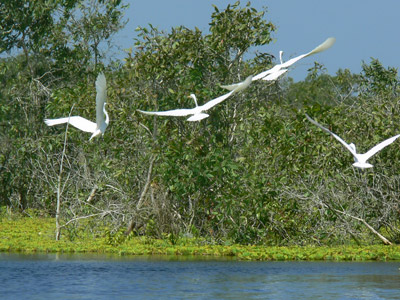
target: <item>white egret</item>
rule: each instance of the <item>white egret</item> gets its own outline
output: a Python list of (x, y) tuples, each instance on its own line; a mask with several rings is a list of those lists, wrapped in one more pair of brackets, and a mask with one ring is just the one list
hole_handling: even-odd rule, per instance
[(66, 117), (55, 119), (45, 119), (45, 123), (49, 126), (52, 126), (65, 123), (68, 123), (79, 129), (83, 131), (93, 133), (89, 140), (98, 135), (104, 133), (109, 123), (109, 118), (108, 114), (105, 109), (107, 93), (106, 88), (106, 79), (103, 73), (100, 73), (97, 78), (96, 83), (96, 123), (79, 116)]
[[(282, 60), (283, 51), (279, 51), (280, 64), (275, 65), (275, 66), (252, 77), (252, 81), (260, 80), (271, 81), (278, 79), (282, 75), (287, 72), (289, 67), (301, 59), (309, 56), (326, 50), (334, 44), (336, 40), (334, 37), (330, 37), (321, 44), (309, 52), (296, 57), (291, 59), (286, 62)], [(234, 89), (244, 82), (239, 82), (241, 83), (237, 83), (229, 85), (223, 85), (220, 87), (230, 90)]]
[(337, 135), (321, 125), (311, 118), (306, 114), (307, 119), (312, 123), (333, 136), (349, 150), (354, 157), (355, 161), (353, 164), (353, 166), (363, 169), (368, 168), (372, 168), (374, 165), (367, 163), (368, 159), (381, 150), (395, 141), (400, 135), (400, 134), (392, 137), (378, 144), (372, 148), (366, 153), (362, 154), (356, 152), (356, 146), (352, 143), (348, 144), (342, 139)]
[(190, 94), (189, 98), (190, 96), (194, 100), (196, 107), (189, 109), (177, 109), (165, 111), (149, 111), (137, 110), (144, 114), (152, 115), (167, 116), (187, 116), (192, 115), (186, 121), (199, 121), (203, 119), (208, 117), (209, 115), (203, 112), (220, 103), (226, 99), (234, 93), (234, 91), (232, 91), (208, 102), (202, 106), (198, 106), (196, 97), (194, 94)]
[(167, 116), (187, 116), (192, 115), (186, 121), (199, 121), (210, 116), (204, 112), (211, 108), (220, 103), (226, 99), (234, 93), (242, 90), (248, 87), (251, 83), (252, 76), (249, 76), (246, 80), (236, 87), (235, 89), (228, 93), (218, 97), (200, 106), (198, 105), (196, 96), (192, 93), (189, 97), (193, 99), (195, 103), (195, 107), (190, 109), (179, 109), (164, 111), (149, 111), (137, 110), (144, 114), (152, 115)]

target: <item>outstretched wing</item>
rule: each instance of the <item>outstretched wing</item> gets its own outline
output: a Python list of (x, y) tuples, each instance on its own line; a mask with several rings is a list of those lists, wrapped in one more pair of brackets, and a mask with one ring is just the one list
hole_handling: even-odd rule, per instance
[(220, 87), (231, 91), (234, 90), (237, 92), (245, 89), (251, 84), (253, 76), (251, 75), (250, 75), (243, 81), (242, 82), (229, 85), (220, 85)]
[(306, 114), (307, 119), (312, 123), (326, 132), (330, 134), (334, 137), (348, 149), (352, 154), (352, 155), (356, 157), (357, 155), (353, 148), (337, 135), (321, 125), (315, 121), (310, 117)]
[(252, 82), (252, 80), (253, 76), (251, 75), (249, 76), (237, 86), (234, 90), (234, 92), (238, 92), (246, 89)]
[(278, 71), (270, 74), (262, 78), (262, 80), (267, 81), (273, 81), (277, 79), (282, 75), (288, 71), (288, 69), (282, 69)]
[(258, 74), (252, 78), (252, 81), (258, 80), (263, 78), (269, 75), (280, 71), (282, 67), (282, 64), (277, 64), (279, 65), (276, 65), (270, 69), (269, 69)]
[(137, 110), (140, 112), (144, 114), (150, 115), (169, 116), (184, 116), (191, 115), (195, 113), (195, 109), (174, 109), (176, 110), (162, 111), (158, 111), (152, 112), (154, 111), (149, 111)]
[(282, 68), (287, 68), (289, 67), (301, 59), (307, 56), (309, 54), (304, 54), (300, 55), (291, 59), (290, 59), (282, 64), (281, 65)]
[(296, 57), (289, 60), (282, 64), (281, 65), (282, 68), (287, 68), (289, 67), (301, 59), (309, 56), (326, 50), (332, 46), (335, 43), (336, 39), (332, 37), (330, 37), (321, 44), (309, 52)]
[(96, 83), (96, 118), (97, 128), (100, 128), (103, 123), (105, 122), (103, 108), (104, 108), (104, 104), (106, 101), (107, 94), (106, 87), (106, 79), (103, 73), (100, 73), (97, 78)]
[[(300, 55), (289, 60), (283, 63), (281, 57), (282, 50), (281, 52), (280, 50), (280, 57), (281, 63), (276, 65), (272, 68), (263, 72), (260, 73), (253, 77), (253, 81), (261, 79), (266, 80), (274, 80), (284, 73), (284, 72), (279, 73), (282, 69), (286, 69), (298, 61), (305, 57), (324, 51), (329, 48), (335, 43), (336, 39), (332, 37), (330, 37), (321, 44), (309, 52), (305, 54)], [(269, 79), (263, 79), (268, 76)], [(278, 72), (278, 74), (274, 73)]]
[(321, 44), (305, 55), (309, 56), (326, 50), (330, 48), (336, 42), (336, 38), (332, 37), (329, 37)]
[(400, 138), (400, 134), (395, 136), (394, 136), (378, 144), (372, 148), (367, 152), (363, 155), (366, 157), (366, 160), (381, 150), (385, 147), (389, 145), (395, 141), (399, 136)]
[(233, 90), (228, 93), (218, 97), (218, 98), (213, 99), (201, 106), (198, 106), (197, 109), (199, 109), (201, 111), (205, 111), (220, 103), (226, 99), (230, 96), (236, 91), (234, 90)]
[(84, 118), (79, 116), (70, 116), (72, 117), (67, 117), (55, 119), (45, 119), (45, 121), (46, 125), (51, 126), (57, 125), (59, 124), (68, 123), (77, 128), (83, 131), (92, 133), (96, 131), (96, 127), (97, 127), (96, 123), (95, 123)]
[(230, 91), (231, 91), (239, 87), (243, 82), (239, 82), (241, 83), (237, 83), (229, 85), (220, 85), (221, 88), (226, 89)]

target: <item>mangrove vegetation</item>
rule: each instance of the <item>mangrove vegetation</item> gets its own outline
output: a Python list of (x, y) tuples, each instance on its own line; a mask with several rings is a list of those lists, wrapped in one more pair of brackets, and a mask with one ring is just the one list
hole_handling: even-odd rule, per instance
[[(123, 16), (126, 6), (123, 1), (43, 0), (17, 0), (0, 3), (0, 170), (0, 250), (58, 251), (82, 247), (82, 251), (113, 251), (117, 253), (172, 253), (235, 255), (235, 245), (242, 245), (240, 257), (253, 256), (258, 259), (315, 259), (345, 255), (355, 244), (367, 259), (399, 259), (395, 244), (400, 243), (400, 154), (398, 141), (371, 158), (374, 168), (363, 170), (352, 167), (353, 157), (334, 139), (306, 120), (305, 113), (359, 148), (363, 152), (385, 139), (400, 133), (400, 82), (396, 68), (383, 66), (377, 57), (362, 63), (362, 72), (355, 74), (346, 69), (333, 70), (333, 76), (318, 62), (318, 55), (307, 58), (311, 66), (304, 81), (295, 82), (287, 75), (274, 82), (256, 82), (209, 111), (210, 117), (199, 122), (187, 122), (185, 118), (148, 116), (138, 113), (137, 109), (152, 111), (194, 106), (190, 94), (195, 93), (201, 104), (226, 92), (218, 85), (237, 82), (273, 66), (278, 60), (267, 50), (276, 28), (268, 19), (268, 13), (239, 2), (223, 8), (214, 7), (207, 32), (182, 26), (163, 31), (150, 25), (130, 29), (136, 38), (122, 59), (113, 59), (114, 36), (125, 25)], [(110, 123), (104, 135), (89, 141), (90, 135), (69, 126), (46, 127), (43, 119), (62, 117), (72, 114), (95, 120), (95, 79), (103, 71), (107, 79), (107, 107)], [(34, 228), (35, 238), (45, 235), (42, 246), (30, 246), (28, 238)], [(55, 219), (59, 199), (60, 241), (55, 241)], [(15, 220), (15, 215), (24, 216), (27, 220), (18, 218), (20, 234), (7, 232)], [(320, 254), (315, 246), (332, 246), (337, 252)], [(270, 246), (273, 252), (264, 258), (260, 246)], [(296, 257), (296, 248), (305, 247), (304, 257)], [(89, 246), (74, 242), (85, 238)], [(382, 244), (392, 244), (384, 253)], [(140, 244), (152, 244), (140, 251)], [(298, 49), (293, 45), (294, 51), (308, 51), (312, 49)]]

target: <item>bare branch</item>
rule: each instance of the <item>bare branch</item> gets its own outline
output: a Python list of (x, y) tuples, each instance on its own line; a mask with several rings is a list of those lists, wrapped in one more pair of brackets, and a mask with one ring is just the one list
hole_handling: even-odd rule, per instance
[[(139, 210), (141, 207), (144, 200), (146, 194), (150, 185), (153, 167), (154, 162), (156, 158), (155, 154), (154, 156), (153, 154), (150, 160), (149, 169), (148, 168), (147, 178), (146, 182), (136, 206), (136, 210)], [(135, 221), (136, 220), (132, 219), (127, 229), (126, 234), (127, 235), (132, 231), (135, 225)]]
[(392, 243), (377, 231), (363, 219), (352, 215), (344, 211), (336, 210), (338, 209), (327, 207), (330, 209), (338, 213), (342, 214), (351, 218), (359, 221), (363, 223), (367, 228), (381, 239), (385, 245), (392, 245)]

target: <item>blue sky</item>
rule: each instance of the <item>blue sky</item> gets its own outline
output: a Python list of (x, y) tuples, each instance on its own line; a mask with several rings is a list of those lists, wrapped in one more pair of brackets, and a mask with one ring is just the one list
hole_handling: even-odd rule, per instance
[[(369, 63), (371, 57), (379, 59), (384, 66), (398, 67), (400, 63), (399, 55), (400, 51), (400, 38), (399, 34), (400, 24), (400, 1), (390, 0), (337, 0), (333, 1), (313, 0), (253, 0), (251, 5), (260, 10), (265, 6), (267, 10), (266, 19), (276, 25), (277, 29), (273, 35), (274, 42), (258, 49), (272, 54), (278, 57), (279, 50), (284, 50), (284, 60), (307, 52), (322, 42), (328, 37), (333, 36), (337, 39), (336, 44), (327, 51), (305, 59), (296, 64), (288, 74), (296, 80), (303, 80), (307, 73), (307, 69), (313, 66), (314, 61), (324, 64), (330, 74), (334, 74), (340, 68), (347, 68), (356, 73), (360, 73), (362, 61)], [(236, 2), (227, 0), (135, 0), (126, 2), (131, 4), (126, 13), (126, 17), (129, 21), (125, 28), (115, 37), (114, 41), (120, 48), (118, 56), (123, 57), (122, 49), (132, 47), (135, 34), (134, 29), (138, 26), (145, 26), (150, 23), (162, 30), (168, 30), (172, 27), (183, 25), (189, 28), (197, 27), (203, 31), (208, 31), (211, 14), (214, 10), (212, 4), (216, 5), (221, 9)], [(246, 1), (241, 1), (241, 5), (245, 7)]]

